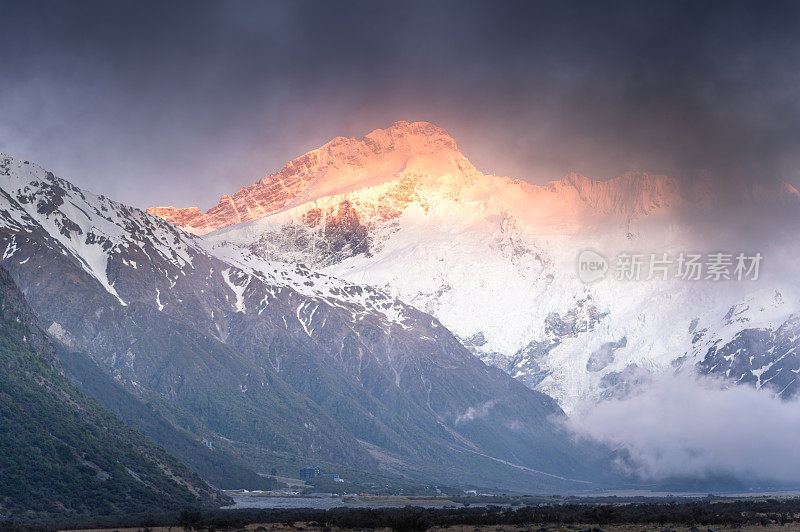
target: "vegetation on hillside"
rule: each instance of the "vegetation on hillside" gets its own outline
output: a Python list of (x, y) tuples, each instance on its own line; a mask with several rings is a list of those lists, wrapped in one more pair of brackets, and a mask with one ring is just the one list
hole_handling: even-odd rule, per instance
[(212, 443), (210, 448), (199, 440), (197, 436), (177, 426), (165, 418), (154, 405), (157, 398), (146, 402), (135, 396), (114, 380), (86, 354), (58, 344), (58, 359), (70, 380), (84, 392), (125, 422), (165, 448), (168, 452), (189, 466), (208, 482), (221, 489), (269, 490), (278, 487), (274, 479), (263, 477), (238, 462), (224, 449)]
[(36, 328), (34, 318), (5, 270), (0, 270), (0, 409), (0, 513), (6, 517), (40, 517), (50, 515), (95, 515), (172, 510), (225, 503), (228, 499), (209, 486), (192, 471), (84, 395), (62, 375), (51, 346), (41, 331)]

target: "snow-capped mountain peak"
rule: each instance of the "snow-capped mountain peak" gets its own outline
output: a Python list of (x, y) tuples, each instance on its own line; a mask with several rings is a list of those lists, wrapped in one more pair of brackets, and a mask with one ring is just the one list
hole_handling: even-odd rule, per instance
[[(562, 413), (552, 399), (527, 388), (499, 370), (483, 365), (436, 319), (373, 286), (359, 285), (323, 274), (302, 265), (268, 260), (246, 249), (190, 235), (156, 216), (84, 191), (34, 165), (4, 155), (0, 159), (0, 260), (35, 310), (42, 327), (72, 349), (85, 351), (116, 379), (146, 397), (158, 397), (195, 417), (203, 438), (216, 435), (228, 442), (240, 442), (265, 458), (273, 453), (316, 461), (352, 464), (375, 471), (395, 471), (399, 462), (407, 472), (429, 481), (430, 463), (441, 463), (444, 473), (464, 464), (465, 453), (476, 454), (475, 478), (489, 486), (507, 475), (507, 467), (526, 470), (524, 483), (587, 482), (579, 477), (598, 470), (592, 457), (583, 464), (581, 449), (570, 442), (551, 418)], [(492, 416), (476, 420), (463, 417), (472, 407), (492, 402)], [(575, 477), (556, 477), (547, 471), (576, 473)], [(346, 222), (350, 211), (343, 206), (341, 215)]]
[(449, 175), (464, 179), (477, 172), (460, 152), (454, 140), (443, 129), (426, 122), (397, 122), (388, 128), (376, 130), (360, 139), (337, 137), (321, 147), (287, 163), (284, 168), (233, 194), (221, 197), (219, 204), (204, 213), (195, 207), (179, 209), (172, 207), (156, 207), (147, 210), (195, 234), (204, 234), (223, 227), (256, 219), (322, 197), (380, 185), (400, 174), (415, 174), (439, 177)]
[[(190, 280), (199, 276), (205, 282), (216, 280), (230, 301), (233, 310), (242, 311), (243, 292), (249, 287), (252, 293), (257, 280), (265, 292), (272, 290), (289, 290), (307, 297), (364, 312), (375, 312), (388, 322), (404, 326), (408, 320), (402, 304), (370, 287), (359, 287), (309, 270), (299, 265), (270, 261), (256, 261), (250, 256), (244, 256), (235, 249), (217, 251), (212, 263), (206, 249), (207, 243), (174, 227), (157, 217), (81, 189), (32, 163), (0, 153), (0, 228), (13, 235), (1, 259), (19, 258), (17, 264), (25, 264), (31, 257), (22, 251), (24, 242), (33, 241), (32, 235), (58, 249), (62, 255), (71, 257), (112, 296), (123, 306), (137, 300), (155, 305), (161, 312), (166, 306), (184, 304), (169, 293), (178, 284), (191, 284)], [(143, 294), (139, 277), (148, 276), (151, 287)], [(203, 266), (210, 271), (203, 277)]]
[[(723, 342), (721, 321), (729, 308), (759, 286), (741, 284), (688, 283), (677, 280), (621, 284), (610, 278), (588, 286), (576, 279), (576, 260), (583, 249), (600, 251), (612, 265), (619, 253), (720, 252), (717, 235), (692, 225), (694, 219), (706, 221), (727, 208), (730, 197), (759, 208), (800, 204), (796, 189), (779, 181), (755, 184), (741, 179), (726, 182), (706, 176), (690, 179), (631, 172), (609, 180), (596, 180), (575, 173), (541, 186), (476, 171), (445, 131), (426, 123), (399, 123), (358, 140), (338, 138), (306, 156), (314, 160), (303, 185), (262, 216), (253, 208), (246, 219), (218, 216), (203, 239), (211, 252), (227, 256), (235, 249), (243, 261), (277, 260), (302, 263), (355, 284), (374, 286), (437, 318), (483, 360), (500, 367), (532, 387), (554, 396), (567, 411), (579, 400), (618, 393), (645, 373), (665, 370), (678, 360), (700, 363), (716, 341)], [(790, 289), (782, 291), (788, 302), (769, 323), (776, 327), (800, 306), (800, 302)], [(254, 196), (239, 191), (242, 206)], [(702, 343), (696, 339), (698, 326), (705, 330)], [(709, 361), (708, 371), (723, 366)], [(793, 390), (788, 380), (781, 388)]]

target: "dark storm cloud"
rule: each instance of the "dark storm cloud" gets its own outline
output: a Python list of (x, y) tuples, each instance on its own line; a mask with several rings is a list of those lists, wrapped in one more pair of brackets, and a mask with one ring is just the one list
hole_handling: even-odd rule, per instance
[(690, 178), (705, 171), (722, 179), (760, 179), (777, 175), (798, 183), (796, 144), (800, 141), (798, 7), (788, 3), (674, 2), (642, 3), (388, 2), (2, 2), (0, 14), (0, 150), (42, 163), (77, 184), (139, 206), (165, 204), (210, 206), (216, 198), (281, 166), (284, 162), (339, 135), (359, 136), (397, 120), (428, 120), (446, 128), (480, 169), (541, 182), (574, 170), (594, 177), (610, 177), (632, 169)]

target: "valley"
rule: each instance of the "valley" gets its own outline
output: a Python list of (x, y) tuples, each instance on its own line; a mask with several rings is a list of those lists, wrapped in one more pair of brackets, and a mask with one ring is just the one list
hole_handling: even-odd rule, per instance
[(672, 1), (312, 0), (0, 0), (0, 532), (87, 530), (503, 531), (578, 532), (800, 530), (800, 151), (800, 3), (790, 0)]

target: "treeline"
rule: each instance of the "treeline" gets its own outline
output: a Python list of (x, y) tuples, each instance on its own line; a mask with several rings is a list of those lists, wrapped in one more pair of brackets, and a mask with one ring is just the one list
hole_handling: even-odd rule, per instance
[(399, 531), (421, 531), (436, 526), (460, 525), (477, 526), (565, 524), (608, 525), (622, 524), (695, 525), (723, 525), (734, 526), (800, 523), (800, 499), (768, 500), (739, 500), (719, 502), (698, 501), (686, 502), (604, 505), (571, 504), (534, 506), (512, 509), (497, 506), (442, 509), (427, 509), (415, 507), (376, 509), (339, 508), (328, 510), (297, 509), (185, 510), (179, 513), (84, 519), (66, 519), (44, 522), (0, 522), (0, 530), (38, 530), (47, 531), (60, 529), (130, 527), (183, 526), (188, 528), (220, 530), (243, 527), (255, 523), (306, 523), (311, 526), (358, 529), (387, 527)]

